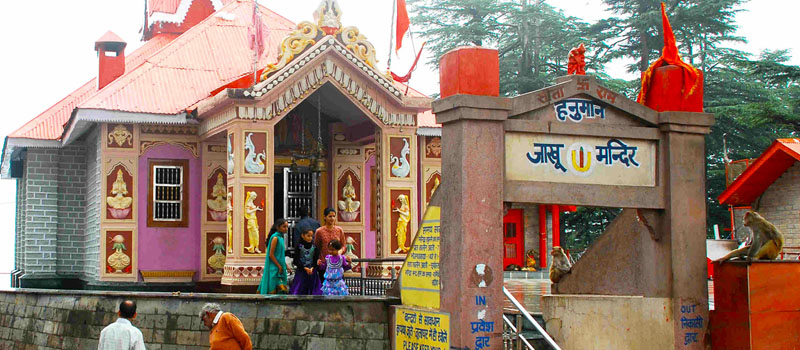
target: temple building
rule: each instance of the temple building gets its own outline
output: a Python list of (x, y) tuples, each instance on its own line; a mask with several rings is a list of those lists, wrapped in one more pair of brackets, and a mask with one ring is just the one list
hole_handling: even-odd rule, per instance
[[(255, 16), (251, 0), (146, 0), (144, 46), (126, 54), (124, 41), (109, 31), (94, 43), (99, 58), (97, 76), (5, 138), (0, 175), (17, 180), (15, 269), (12, 284), (17, 287), (96, 288), (144, 286), (160, 283), (182, 283), (198, 285), (251, 286), (258, 284), (266, 255), (265, 238), (276, 217), (297, 220), (300, 207), (308, 207), (319, 220), (325, 207), (334, 208), (347, 238), (348, 254), (359, 257), (403, 257), (407, 253), (427, 203), (441, 180), (441, 130), (430, 110), (432, 99), (394, 80), (386, 71), (379, 68), (374, 47), (356, 27), (342, 25), (342, 13), (336, 0), (323, 0), (310, 20), (296, 24), (260, 5)], [(388, 275), (392, 266), (369, 265), (370, 275)]]

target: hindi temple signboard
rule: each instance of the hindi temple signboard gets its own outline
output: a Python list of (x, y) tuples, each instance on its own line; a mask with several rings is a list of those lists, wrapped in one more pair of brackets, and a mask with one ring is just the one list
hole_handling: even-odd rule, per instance
[(440, 305), (440, 270), (439, 266), (440, 256), (440, 226), (441, 203), (438, 195), (434, 192), (430, 202), (423, 216), (422, 223), (415, 237), (400, 273), (399, 281), (402, 306), (392, 306), (393, 315), (391, 329), (393, 350), (450, 350), (450, 318), (449, 313), (439, 311)]
[(395, 312), (394, 328), (393, 330), (395, 341), (394, 350), (450, 350), (449, 340), (450, 334), (449, 314), (441, 312), (401, 307), (396, 307)]
[(403, 305), (416, 306), (436, 309), (440, 308), (440, 287), (439, 282), (440, 272), (439, 268), (440, 218), (440, 206), (430, 205), (424, 214), (422, 224), (404, 264), (400, 272), (400, 282), (401, 298)]
[(551, 135), (531, 133), (508, 132), (505, 136), (506, 180), (555, 182), (564, 183), (610, 185), (641, 186), (656, 186), (656, 142), (651, 140), (625, 139), (609, 137), (598, 137), (563, 135)]

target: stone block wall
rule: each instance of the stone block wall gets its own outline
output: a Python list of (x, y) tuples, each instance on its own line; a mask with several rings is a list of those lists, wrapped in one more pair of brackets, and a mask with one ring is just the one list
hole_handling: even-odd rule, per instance
[(83, 274), (84, 252), (84, 234), (86, 226), (84, 210), (86, 203), (85, 189), (86, 175), (86, 146), (81, 143), (77, 143), (58, 150), (58, 173), (57, 181), (58, 185), (57, 198), (58, 211), (57, 234), (57, 252), (56, 271), (59, 275), (77, 278)]
[(99, 126), (95, 126), (91, 132), (87, 134), (86, 143), (86, 174), (84, 186), (84, 192), (86, 196), (84, 209), (85, 229), (83, 232), (83, 271), (86, 280), (99, 280), (100, 238), (100, 209), (102, 204), (101, 181), (103, 177), (101, 173), (102, 166), (101, 153), (101, 139), (99, 130)]
[(800, 247), (800, 162), (796, 162), (771, 185), (766, 190), (759, 201), (759, 208), (757, 211), (784, 233), (786, 239), (785, 246), (792, 247)]
[(25, 228), (23, 240), (25, 247), (25, 273), (30, 276), (37, 275), (54, 275), (56, 271), (57, 249), (58, 203), (58, 163), (59, 153), (58, 149), (28, 148), (25, 166), (25, 185), (26, 189), (25, 210)]
[(26, 198), (25, 191), (25, 177), (23, 171), (23, 178), (17, 179), (16, 194), (15, 236), (15, 251), (14, 268), (17, 270), (24, 270), (24, 238), (23, 233), (25, 229), (25, 209), (26, 207), (24, 198)]
[(208, 349), (208, 332), (199, 317), (199, 311), (206, 302), (220, 303), (224, 311), (232, 312), (241, 320), (253, 343), (253, 349), (335, 349), (358, 350), (389, 349), (389, 305), (399, 303), (397, 298), (359, 297), (332, 298), (299, 296), (275, 297), (251, 295), (191, 294), (111, 292), (70, 292), (54, 290), (22, 290), (18, 291), (0, 291), (0, 350), (29, 348), (44, 349), (96, 349), (100, 333), (103, 327), (115, 321), (119, 303), (126, 297), (137, 301), (138, 315), (132, 323), (142, 331), (148, 350), (193, 350)]

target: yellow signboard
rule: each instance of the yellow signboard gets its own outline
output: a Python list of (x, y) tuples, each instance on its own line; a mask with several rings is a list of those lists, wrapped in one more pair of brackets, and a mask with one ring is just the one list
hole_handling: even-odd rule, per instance
[(514, 181), (534, 181), (585, 184), (643, 186), (655, 186), (656, 142), (652, 140), (627, 139), (587, 136), (549, 135), (530, 133), (510, 132), (505, 134), (506, 179)]
[(402, 304), (436, 309), (440, 308), (440, 271), (439, 267), (440, 235), (440, 207), (435, 200), (435, 194), (423, 217), (422, 224), (416, 236), (413, 244), (400, 273), (399, 279)]
[(395, 310), (395, 319), (393, 332), (394, 336), (394, 350), (450, 350), (450, 325), (449, 314), (440, 312), (421, 310), (397, 306)]

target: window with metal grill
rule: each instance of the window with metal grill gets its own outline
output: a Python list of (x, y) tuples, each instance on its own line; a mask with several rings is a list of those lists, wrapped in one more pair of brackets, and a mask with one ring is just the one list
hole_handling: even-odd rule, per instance
[(184, 160), (165, 161), (161, 160), (150, 160), (150, 170), (148, 214), (148, 226), (177, 227), (183, 227), (187, 226), (188, 189), (186, 188), (188, 175), (188, 162)]

